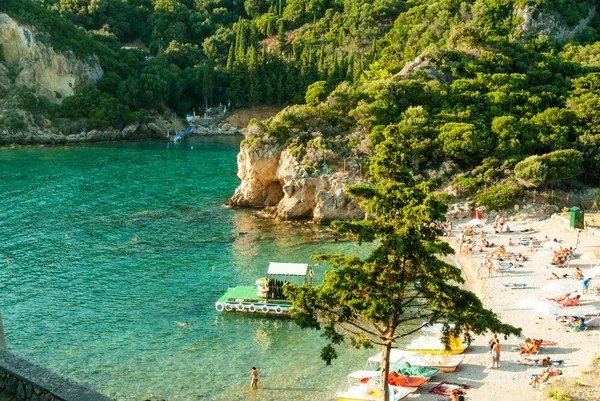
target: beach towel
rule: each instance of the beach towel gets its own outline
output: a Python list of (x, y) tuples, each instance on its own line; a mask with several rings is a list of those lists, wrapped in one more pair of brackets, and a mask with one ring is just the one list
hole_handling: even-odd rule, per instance
[(431, 394), (441, 395), (448, 396), (452, 395), (453, 392), (456, 391), (460, 394), (465, 394), (465, 390), (467, 390), (474, 387), (470, 385), (447, 382), (444, 381), (432, 388), (429, 392)]

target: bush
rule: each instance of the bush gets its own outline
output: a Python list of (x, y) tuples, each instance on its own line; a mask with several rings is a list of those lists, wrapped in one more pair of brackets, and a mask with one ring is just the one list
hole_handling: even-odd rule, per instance
[(496, 211), (501, 211), (512, 207), (518, 203), (517, 198), (523, 196), (523, 190), (518, 185), (510, 183), (511, 184), (500, 184), (492, 186), (488, 188), (474, 198), (475, 202), (485, 207), (489, 210)]
[(577, 150), (569, 149), (567, 150), (561, 150), (548, 153), (541, 156), (531, 156), (518, 163), (514, 169), (516, 177), (526, 181), (537, 187), (541, 185), (557, 183), (570, 178), (578, 177), (582, 172), (583, 154)]
[(467, 196), (472, 195), (477, 192), (481, 185), (483, 180), (477, 177), (457, 177), (455, 180), (456, 187), (460, 193)]
[(516, 177), (526, 181), (532, 185), (538, 187), (546, 182), (548, 171), (547, 166), (541, 161), (539, 156), (535, 155), (527, 158), (517, 164), (514, 169)]
[(327, 99), (327, 97), (331, 91), (329, 84), (325, 81), (318, 81), (310, 85), (309, 85), (305, 96), (305, 100), (307, 104), (315, 106)]

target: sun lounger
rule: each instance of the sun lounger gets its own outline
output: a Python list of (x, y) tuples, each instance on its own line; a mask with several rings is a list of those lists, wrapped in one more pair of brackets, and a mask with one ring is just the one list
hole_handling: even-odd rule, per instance
[(514, 289), (523, 289), (527, 287), (527, 284), (525, 283), (504, 283), (503, 286), (507, 288)]
[(499, 265), (497, 266), (496, 271), (501, 272), (506, 272), (510, 269), (515, 266), (512, 262), (507, 265), (508, 266), (503, 266)]

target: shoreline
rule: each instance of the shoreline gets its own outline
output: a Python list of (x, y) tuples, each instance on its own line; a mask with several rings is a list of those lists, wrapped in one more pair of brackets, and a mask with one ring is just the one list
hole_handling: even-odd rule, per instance
[[(532, 310), (515, 309), (515, 304), (518, 300), (530, 297), (544, 299), (548, 295), (542, 288), (549, 282), (563, 282), (571, 291), (576, 289), (581, 295), (581, 281), (565, 279), (547, 282), (547, 277), (553, 272), (572, 274), (578, 265), (585, 271), (594, 261), (578, 259), (583, 252), (599, 251), (600, 247), (594, 232), (582, 230), (579, 245), (569, 267), (559, 268), (550, 264), (552, 256), (543, 257), (529, 253), (526, 246), (508, 246), (509, 238), (534, 237), (540, 240), (545, 236), (558, 239), (565, 248), (575, 245), (575, 232), (565, 226), (564, 219), (549, 218), (544, 220), (511, 221), (507, 223), (516, 232), (492, 234), (486, 225), (486, 239), (496, 244), (495, 250), (499, 245), (504, 245), (509, 253), (523, 253), (529, 261), (517, 264), (522, 265), (504, 273), (494, 271), (492, 278), (477, 279), (477, 268), (481, 255), (474, 255), (470, 258), (464, 255), (449, 255), (461, 268), (465, 282), (459, 286), (475, 293), (480, 299), (485, 307), (497, 313), (503, 322), (522, 328), (524, 337), (539, 338), (556, 342), (556, 346), (544, 347), (535, 359), (550, 356), (554, 360), (564, 360), (559, 367), (564, 374), (549, 381), (578, 379), (581, 371), (589, 367), (593, 355), (600, 347), (600, 330), (595, 327), (582, 332), (570, 332), (551, 316), (540, 315)], [(521, 358), (518, 351), (511, 350), (524, 340), (513, 336), (506, 338), (500, 337), (502, 348), (500, 369), (490, 369), (491, 361), (487, 343), (491, 333), (473, 337), (474, 341), (464, 354), (466, 359), (455, 372), (438, 374), (412, 397), (425, 401), (445, 401), (448, 397), (427, 393), (442, 381), (471, 384), (473, 388), (466, 391), (466, 400), (507, 401), (517, 401), (540, 400), (540, 391), (529, 386), (527, 375), (541, 372), (541, 368), (517, 364)], [(591, 294), (582, 296), (581, 306), (564, 309), (566, 313), (600, 312), (600, 297)], [(513, 289), (502, 286), (513, 281), (527, 283), (526, 289)], [(456, 250), (458, 230), (454, 229), (452, 236), (443, 238)], [(518, 232), (527, 227), (535, 228), (534, 234)], [(600, 283), (600, 279), (592, 279), (591, 288)], [(453, 222), (456, 228), (467, 219)], [(545, 248), (537, 247), (536, 252)]]

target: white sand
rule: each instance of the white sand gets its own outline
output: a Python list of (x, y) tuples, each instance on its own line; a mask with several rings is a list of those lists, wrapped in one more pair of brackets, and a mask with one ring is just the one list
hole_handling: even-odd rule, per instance
[[(463, 267), (463, 275), (469, 284), (469, 288), (478, 294), (484, 305), (497, 313), (503, 322), (522, 328), (524, 336), (555, 341), (557, 346), (544, 348), (535, 358), (547, 356), (564, 361), (560, 368), (563, 372), (563, 377), (578, 378), (582, 369), (587, 368), (595, 351), (600, 350), (600, 325), (583, 332), (569, 332), (554, 317), (541, 315), (532, 310), (517, 310), (514, 305), (518, 300), (529, 297), (544, 298), (548, 296), (542, 289), (546, 284), (557, 281), (568, 285), (570, 290), (577, 290), (581, 294), (581, 281), (568, 279), (550, 281), (546, 278), (552, 273), (572, 275), (578, 265), (584, 270), (599, 261), (577, 259), (583, 252), (600, 251), (600, 238), (588, 232), (582, 232), (576, 256), (567, 268), (558, 268), (550, 263), (553, 256), (533, 256), (527, 252), (527, 246), (507, 247), (508, 240), (533, 236), (542, 241), (546, 234), (550, 239), (557, 238), (564, 247), (575, 247), (576, 233), (568, 229), (564, 222), (556, 219), (537, 222), (522, 222), (506, 221), (513, 231), (531, 227), (537, 231), (533, 234), (525, 233), (497, 234), (492, 235), (490, 226), (486, 226), (486, 238), (497, 245), (504, 244), (509, 252), (521, 252), (530, 259), (512, 272), (494, 273), (494, 278), (478, 280), (475, 272), (481, 257), (476, 255), (470, 259), (463, 257), (458, 259)], [(454, 373), (440, 373), (408, 399), (417, 398), (424, 401), (445, 400), (449, 397), (428, 394), (429, 390), (442, 381), (465, 383), (475, 386), (466, 393), (466, 400), (507, 401), (536, 400), (539, 392), (528, 385), (527, 374), (540, 372), (541, 368), (520, 365), (516, 362), (521, 359), (518, 351), (511, 351), (512, 347), (523, 341), (515, 337), (500, 338), (502, 349), (500, 369), (491, 369), (491, 359), (487, 345), (490, 334), (477, 337), (466, 352), (463, 364)], [(582, 295), (579, 307), (566, 308), (567, 313), (593, 311), (600, 303), (600, 296)], [(527, 289), (507, 289), (501, 285), (510, 282), (527, 283)], [(451, 242), (456, 248), (457, 225), (455, 221)], [(590, 288), (600, 283), (600, 277), (591, 281)]]

